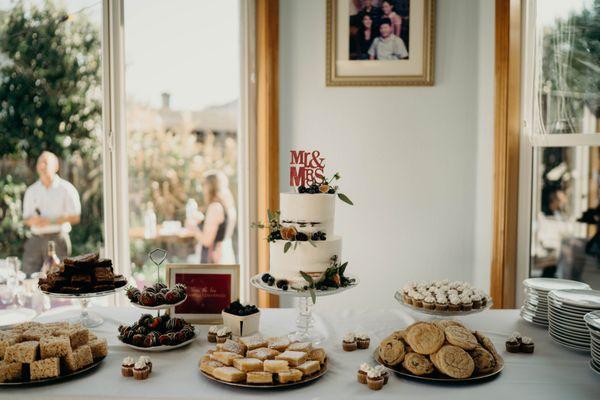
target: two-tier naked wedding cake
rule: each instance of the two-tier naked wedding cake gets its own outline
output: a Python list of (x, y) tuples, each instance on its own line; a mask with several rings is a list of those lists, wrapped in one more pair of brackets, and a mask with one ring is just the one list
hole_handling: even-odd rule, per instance
[[(295, 238), (297, 243), (288, 246), (287, 252), (285, 248), (288, 241), (284, 240), (276, 240), (270, 243), (270, 273), (277, 279), (285, 279), (291, 282), (306, 282), (299, 271), (318, 276), (331, 265), (332, 259), (342, 260), (342, 238), (334, 233), (335, 207), (336, 197), (335, 193), (280, 193), (280, 219), (283, 233), (296, 231), (301, 240)], [(309, 238), (303, 242), (304, 237)]]
[(335, 206), (337, 197), (346, 203), (352, 204), (348, 197), (339, 191), (338, 186), (333, 184), (341, 178), (338, 172), (328, 179), (323, 174), (324, 165), (321, 157), (311, 164), (305, 156), (319, 152), (303, 152), (304, 156), (296, 156), (292, 151), (292, 162), (303, 160), (300, 169), (293, 166), (290, 175), (291, 193), (280, 193), (280, 211), (269, 213), (269, 226), (259, 225), (270, 230), (267, 238), (270, 243), (270, 272), (263, 275), (262, 280), (269, 285), (275, 284), (284, 290), (290, 288), (299, 289), (311, 284), (315, 288), (338, 287), (350, 283), (343, 275), (346, 264), (341, 264), (342, 248), (342, 238), (334, 234)]

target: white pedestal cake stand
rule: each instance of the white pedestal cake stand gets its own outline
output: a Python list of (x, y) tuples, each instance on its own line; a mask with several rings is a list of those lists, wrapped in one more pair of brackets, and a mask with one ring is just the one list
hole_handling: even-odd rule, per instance
[[(312, 313), (313, 303), (309, 292), (295, 290), (290, 288), (286, 291), (278, 288), (274, 285), (270, 286), (261, 280), (262, 273), (252, 277), (250, 281), (253, 286), (266, 292), (280, 296), (298, 298), (298, 315), (296, 319), (296, 329), (287, 335), (291, 341), (309, 341), (316, 345), (322, 343), (326, 336), (314, 328), (314, 320)], [(353, 288), (359, 284), (358, 278), (354, 277), (348, 277), (354, 280), (352, 284), (346, 287), (332, 288), (325, 290), (315, 290), (316, 297), (328, 296), (338, 294)]]

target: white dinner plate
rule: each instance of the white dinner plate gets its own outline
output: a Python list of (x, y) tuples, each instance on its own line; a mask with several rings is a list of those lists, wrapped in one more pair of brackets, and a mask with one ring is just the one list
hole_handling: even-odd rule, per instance
[(570, 280), (551, 278), (530, 278), (524, 280), (523, 284), (525, 287), (540, 291), (546, 292), (557, 289), (590, 289), (590, 286), (586, 283)]
[(600, 362), (600, 350), (596, 350), (595, 348), (591, 348), (591, 353), (592, 357), (595, 361)]
[(585, 322), (593, 328), (597, 328), (600, 332), (600, 311), (594, 311), (585, 315), (584, 318)]
[(524, 310), (522, 308), (520, 314), (525, 321), (538, 325), (546, 327), (548, 325), (548, 321), (543, 319), (538, 318), (533, 316)]
[(552, 300), (550, 304), (549, 303), (549, 308), (559, 309), (569, 313), (574, 314), (580, 315), (582, 316), (590, 312), (595, 311), (595, 309), (589, 308), (579, 307), (560, 302), (556, 300)]
[(548, 331), (550, 335), (557, 339), (572, 345), (586, 348), (586, 350), (589, 350), (591, 346), (591, 343), (582, 339), (572, 337), (566, 334), (564, 334), (553, 329), (549, 329)]
[(581, 318), (574, 317), (567, 314), (561, 314), (551, 310), (548, 313), (548, 319), (553, 318), (564, 323), (575, 326), (581, 329), (585, 328), (587, 330), (586, 322)]
[(586, 330), (560, 323), (553, 319), (552, 318), (549, 322), (549, 327), (551, 327), (557, 329), (575, 336), (579, 336), (583, 337), (590, 338), (590, 334), (588, 330)]
[(589, 347), (587, 347), (579, 345), (575, 345), (565, 341), (561, 338), (557, 337), (551, 333), (549, 333), (550, 336), (553, 341), (571, 350), (573, 350), (583, 352), (589, 352)]
[(532, 313), (540, 316), (544, 316), (547, 314), (547, 310), (534, 307), (527, 303), (523, 303), (523, 308)]
[(600, 310), (600, 291), (595, 290), (569, 289), (565, 290), (554, 290), (549, 293), (548, 298), (556, 300), (564, 304), (582, 308), (583, 309)]
[(21, 323), (30, 321), (35, 318), (37, 314), (34, 310), (27, 308), (17, 308), (13, 309), (8, 309), (0, 310), (0, 329), (8, 328), (14, 325)]
[(594, 361), (595, 360), (590, 360), (590, 369), (598, 374), (600, 374), (600, 364), (597, 365)]
[(570, 341), (574, 344), (590, 347), (591, 345), (591, 341), (589, 338), (589, 334), (587, 337), (582, 335), (562, 330), (555, 327), (549, 327), (549, 332), (552, 332), (553, 334), (566, 341)]

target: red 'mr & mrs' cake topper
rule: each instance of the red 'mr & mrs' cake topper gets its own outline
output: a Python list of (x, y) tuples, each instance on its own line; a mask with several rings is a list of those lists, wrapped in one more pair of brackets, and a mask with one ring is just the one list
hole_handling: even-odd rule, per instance
[(290, 186), (295, 187), (306, 186), (310, 186), (313, 184), (321, 183), (325, 178), (324, 174), (325, 162), (325, 158), (321, 156), (320, 151), (291, 150), (290, 173)]

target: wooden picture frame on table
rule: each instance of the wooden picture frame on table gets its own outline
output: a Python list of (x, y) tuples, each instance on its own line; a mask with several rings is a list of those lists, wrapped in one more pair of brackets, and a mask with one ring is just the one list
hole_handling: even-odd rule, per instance
[[(326, 86), (434, 86), (435, 27), (435, 0), (372, 0), (372, 8), (367, 11), (362, 0), (327, 0), (326, 25), (327, 36), (326, 47)], [(380, 31), (384, 24), (387, 28), (386, 32)]]
[(169, 288), (178, 283), (186, 284), (187, 290), (187, 298), (185, 302), (175, 307), (171, 307), (168, 312), (171, 317), (183, 318), (187, 321), (194, 324), (222, 324), (221, 311), (233, 301), (239, 299), (240, 281), (240, 264), (167, 264), (166, 269), (166, 283)]

